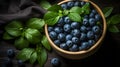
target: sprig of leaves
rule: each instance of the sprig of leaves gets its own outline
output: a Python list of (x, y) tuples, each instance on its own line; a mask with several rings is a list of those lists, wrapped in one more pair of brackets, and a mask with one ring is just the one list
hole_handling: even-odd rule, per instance
[(113, 7), (107, 7), (103, 9), (103, 12), (107, 21), (108, 31), (113, 32), (111, 33), (116, 33), (120, 32), (119, 28), (117, 26), (120, 22), (120, 14), (115, 14), (111, 16), (112, 10), (113, 12)]
[[(6, 25), (5, 30), (6, 32), (4, 34), (3, 39), (8, 40), (9, 40), (13, 39), (14, 41), (14, 46), (19, 49), (20, 49), (22, 50), (18, 53), (17, 58), (22, 60), (25, 61), (29, 60), (32, 65), (35, 61), (39, 61), (38, 62), (40, 65), (42, 67), (46, 61), (47, 57), (47, 54), (46, 49), (49, 50), (51, 50), (51, 48), (47, 39), (44, 33), (44, 32), (43, 28), (45, 23), (43, 19), (37, 18), (32, 18), (26, 22), (26, 24), (21, 23), (23, 22), (18, 21), (14, 20), (16, 21), (13, 21)], [(35, 48), (29, 46), (30, 44), (34, 46)]]
[(90, 3), (86, 3), (83, 7), (77, 7), (77, 6), (70, 8), (72, 9), (67, 10), (63, 10), (61, 6), (56, 4), (57, 5), (54, 5), (49, 8), (48, 7), (48, 12), (44, 15), (44, 19), (46, 23), (46, 24), (51, 25), (53, 25), (57, 23), (57, 21), (61, 18), (59, 17), (68, 16), (72, 21), (81, 22), (82, 20), (81, 14), (82, 15), (89, 14), (90, 10)]

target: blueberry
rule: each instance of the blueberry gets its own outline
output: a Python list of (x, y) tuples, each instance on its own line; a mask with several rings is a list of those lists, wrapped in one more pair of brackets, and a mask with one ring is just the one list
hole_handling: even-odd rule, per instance
[(82, 42), (80, 48), (79, 46), (79, 50), (83, 50), (88, 49), (88, 47), (89, 43), (87, 42)]
[(73, 1), (69, 1), (68, 3), (67, 1), (67, 6), (70, 8), (74, 6), (74, 2)]
[(91, 27), (87, 27), (86, 30), (89, 31), (91, 30)]
[(68, 50), (73, 51), (78, 51), (78, 45), (75, 44)]
[(61, 27), (55, 27), (54, 30), (56, 33), (60, 33), (64, 31), (63, 30)]
[(66, 41), (66, 45), (69, 47), (71, 47), (73, 44), (71, 40), (67, 40), (69, 41)]
[(99, 21), (101, 18), (102, 17), (98, 14), (96, 14), (95, 17), (96, 21)]
[(65, 24), (64, 21), (63, 17), (62, 16), (59, 20), (57, 25), (59, 26), (63, 26)]
[(76, 29), (80, 27), (80, 24), (77, 22), (72, 22), (71, 24), (71, 28)]
[(93, 40), (88, 40), (88, 43), (90, 47), (95, 44), (95, 41)]
[(86, 26), (82, 25), (80, 28), (80, 31), (83, 32), (87, 32), (87, 30)]
[(82, 6), (86, 4), (85, 3), (83, 0), (81, 3)]
[(90, 17), (87, 15), (85, 15), (84, 18), (88, 19)]
[(76, 29), (73, 29), (71, 32), (72, 35), (78, 37), (80, 36), (80, 30)]
[(96, 34), (100, 33), (100, 27), (96, 25), (92, 27), (92, 31)]
[(25, 65), (23, 61), (21, 60), (17, 60), (18, 67), (25, 67)]
[(90, 18), (94, 18), (95, 14), (94, 16), (94, 13), (90, 13), (89, 16)]
[(6, 67), (12, 67), (13, 64), (11, 59), (10, 58), (6, 58), (3, 60), (3, 64), (4, 63)]
[(94, 35), (95, 37), (95, 39), (93, 40), (97, 41), (99, 39), (100, 35), (96, 34), (98, 35)]
[(55, 45), (59, 46), (61, 42), (59, 41), (61, 40), (55, 40), (54, 43)]
[(85, 33), (81, 33), (80, 40), (82, 41), (86, 40), (87, 36)]
[(68, 48), (69, 47), (65, 44), (67, 43), (61, 43), (60, 46), (61, 49), (67, 50)]
[(77, 43), (79, 43), (79, 38), (77, 37), (73, 37), (72, 40), (72, 42), (76, 44)]
[(65, 41), (65, 34), (64, 33), (60, 33), (60, 35), (59, 33), (57, 38), (61, 41)]
[(83, 19), (83, 24), (84, 26), (88, 26), (89, 24), (89, 20), (86, 18)]
[(15, 55), (15, 51), (12, 49), (8, 49), (7, 51), (7, 55), (9, 58), (13, 58)]
[(66, 36), (66, 42), (68, 40), (72, 40), (72, 36), (73, 35), (69, 34), (67, 35)]
[(81, 5), (80, 2), (76, 1), (75, 3), (74, 1), (74, 6), (80, 6)]
[(53, 40), (55, 40), (57, 37), (57, 33), (53, 31), (52, 30), (49, 34), (50, 38)]
[(94, 34), (93, 31), (88, 31), (87, 34), (87, 38), (89, 39), (93, 39), (94, 38)]
[(61, 63), (59, 58), (52, 58), (51, 61), (51, 65), (52, 63), (53, 67), (60, 67), (60, 65)]
[(89, 21), (90, 26), (94, 26), (96, 23), (95, 24), (95, 19), (94, 18), (90, 18)]
[(70, 31), (71, 33), (71, 28), (70, 24), (65, 24), (63, 28), (64, 28), (64, 31), (69, 33)]
[(97, 13), (97, 11), (93, 9), (92, 10), (91, 12), (95, 14)]
[(64, 17), (64, 22), (66, 23), (70, 23), (71, 22), (69, 18), (70, 17), (65, 16), (67, 17)]
[(49, 26), (48, 28), (48, 32), (49, 32), (53, 31), (53, 27)]
[(65, 3), (63, 4), (61, 4), (61, 6), (63, 9), (67, 9), (67, 4)]

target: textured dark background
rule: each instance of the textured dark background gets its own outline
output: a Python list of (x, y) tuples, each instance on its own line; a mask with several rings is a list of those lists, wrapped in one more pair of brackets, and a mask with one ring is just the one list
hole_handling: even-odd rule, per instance
[[(50, 65), (50, 60), (55, 57), (57, 57), (61, 59), (62, 60), (60, 60), (62, 64), (61, 63), (61, 67), (89, 67), (87, 66), (94, 67), (101, 67), (99, 66), (103, 67), (107, 66), (112, 67), (120, 67), (119, 61), (120, 57), (119, 54), (120, 54), (119, 50), (120, 52), (120, 33), (111, 33), (107, 31), (107, 33), (104, 41), (102, 45), (98, 51), (94, 54), (87, 58), (80, 60), (72, 60), (66, 59), (62, 57), (57, 54), (52, 50), (51, 52), (48, 52), (48, 57), (47, 61), (45, 65), (45, 67), (52, 67), (51, 63)], [(43, 13), (44, 15), (44, 10), (41, 10), (41, 8), (36, 8), (38, 1), (36, 0), (32, 0), (35, 2), (32, 2), (29, 0), (4, 0), (0, 0), (0, 30), (3, 30), (3, 26), (11, 20), (16, 19), (24, 20), (31, 17), (41, 17)], [(91, 0), (95, 3), (102, 9), (102, 8), (112, 6), (114, 7), (114, 10), (112, 14), (115, 14), (120, 13), (120, 0)], [(6, 50), (10, 48), (12, 48), (16, 50), (17, 52), (17, 49), (13, 46), (11, 45), (13, 44), (9, 44), (9, 42), (4, 41), (0, 38), (0, 67), (1, 67), (1, 66), (3, 62), (2, 62), (4, 58), (8, 58), (6, 56)], [(26, 15), (23, 14), (23, 16), (18, 16), (17, 15), (19, 11), (23, 12), (24, 14), (24, 10), (29, 7), (31, 8), (28, 9), (31, 10), (31, 9), (33, 10)], [(62, 0), (47, 0), (52, 4), (57, 3), (61, 1)], [(26, 63), (26, 67), (39, 67), (39, 65), (32, 65), (28, 63)], [(17, 5), (15, 6), (14, 4), (14, 9), (13, 7), (10, 7), (11, 2), (14, 2), (12, 1), (16, 2), (16, 3), (13, 3)], [(17, 64), (15, 59), (13, 60), (14, 64), (13, 67), (17, 67)], [(21, 3), (21, 8), (15, 7), (17, 6), (19, 5), (17, 3)], [(7, 17), (3, 18), (3, 14), (8, 15), (10, 15)], [(0, 37), (2, 36), (2, 31), (0, 31)], [(22, 2), (17, 2), (15, 1), (20, 1)], [(34, 5), (35, 7), (30, 7), (32, 6)], [(26, 7), (25, 3), (26, 4), (28, 4)], [(28, 3), (28, 1), (29, 1), (30, 1), (29, 4)], [(10, 17), (9, 16), (12, 16), (12, 18)], [(15, 18), (16, 16), (18, 17), (16, 18)], [(12, 15), (15, 14), (14, 16)], [(39, 13), (41, 14), (38, 14)]]

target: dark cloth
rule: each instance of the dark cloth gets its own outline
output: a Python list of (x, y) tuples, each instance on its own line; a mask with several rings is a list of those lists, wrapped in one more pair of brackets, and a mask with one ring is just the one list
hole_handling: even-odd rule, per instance
[(4, 22), (8, 21), (6, 22), (13, 20), (19, 19), (19, 20), (23, 19), (22, 20), (32, 17), (42, 17), (46, 11), (46, 9), (45, 11), (42, 7), (38, 6), (40, 5), (36, 3), (35, 0), (31, 1), (33, 0), (0, 0), (0, 23), (4, 23), (2, 22), (6, 21)]

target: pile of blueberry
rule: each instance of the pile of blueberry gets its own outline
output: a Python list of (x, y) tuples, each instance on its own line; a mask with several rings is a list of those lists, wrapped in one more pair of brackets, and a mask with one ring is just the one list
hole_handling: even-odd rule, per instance
[[(13, 67), (13, 64), (16, 64), (13, 62), (15, 55), (15, 50), (13, 49), (8, 49), (6, 52), (7, 58), (4, 58), (3, 61), (3, 65), (2, 63), (1, 67)], [(16, 63), (17, 61), (16, 65), (17, 63), (18, 67), (25, 67), (25, 65), (23, 61), (21, 60), (17, 60)]]
[[(62, 49), (69, 51), (79, 51), (88, 49), (95, 44), (100, 37), (102, 33), (102, 28), (101, 17), (97, 11), (91, 6), (89, 6), (93, 8), (90, 8), (90, 13), (86, 15), (85, 15), (81, 17), (83, 18), (81, 24), (80, 22), (76, 22), (69, 20), (71, 19), (67, 16), (64, 16), (60, 18), (58, 22), (53, 26), (48, 26), (48, 32), (51, 39), (54, 43), (56, 45)], [(70, 9), (72, 7), (77, 6), (81, 7), (86, 4), (86, 2), (80, 1), (71, 1), (61, 4), (61, 7), (64, 9)]]

